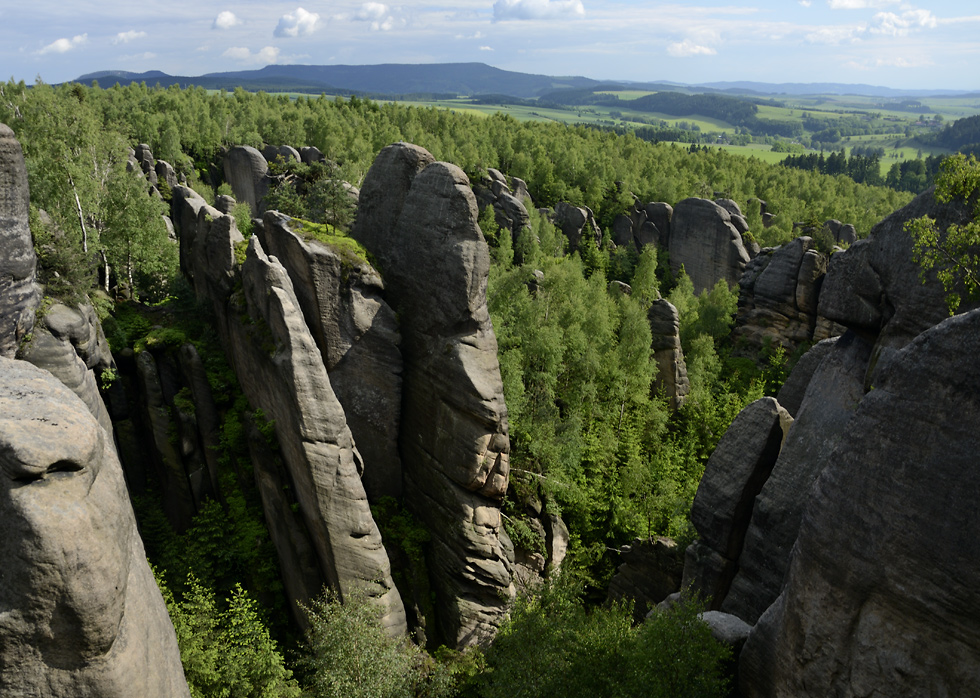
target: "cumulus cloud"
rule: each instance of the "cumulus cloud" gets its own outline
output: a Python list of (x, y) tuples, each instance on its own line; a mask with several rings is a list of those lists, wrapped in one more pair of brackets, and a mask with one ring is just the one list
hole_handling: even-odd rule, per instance
[(118, 33), (112, 41), (113, 44), (124, 44), (137, 39), (147, 36), (146, 32), (142, 31), (132, 30)]
[(480, 46), (479, 49), (481, 51), (491, 51), (491, 53), (494, 49), (489, 46)]
[(278, 37), (293, 37), (304, 36), (312, 34), (318, 26), (320, 18), (319, 14), (306, 11), (304, 8), (300, 7), (294, 11), (286, 14), (281, 17), (273, 34)]
[(702, 55), (714, 55), (718, 52), (710, 47), (697, 44), (689, 40), (686, 40), (668, 45), (667, 51), (671, 56), (678, 57), (688, 57)]
[(280, 49), (276, 47), (268, 46), (253, 54), (251, 50), (245, 47), (233, 47), (226, 50), (221, 56), (244, 63), (248, 63), (268, 65), (277, 63), (280, 57)]
[(836, 45), (844, 43), (852, 43), (860, 41), (860, 36), (867, 31), (867, 26), (862, 24), (860, 25), (833, 25), (820, 27), (807, 34), (806, 38), (807, 42), (815, 44), (825, 44)]
[(213, 22), (212, 29), (228, 29), (243, 23), (232, 11), (221, 11)]
[(66, 38), (61, 38), (42, 48), (38, 53), (41, 55), (52, 53), (65, 53), (87, 42), (87, 34), (77, 35), (70, 39)]
[(363, 4), (353, 18), (355, 21), (371, 22), (371, 29), (375, 31), (387, 31), (391, 29), (394, 23), (393, 17), (389, 14), (389, 9), (387, 5), (376, 2), (368, 2)]
[(828, 0), (829, 9), (876, 9), (886, 7), (892, 5), (898, 4), (903, 0)]
[(497, 0), (493, 6), (493, 21), (518, 20), (530, 20), (575, 18), (585, 16), (584, 4), (579, 0)]
[(899, 15), (889, 12), (882, 12), (875, 15), (873, 19), (874, 24), (870, 28), (871, 33), (893, 36), (903, 36), (908, 34), (910, 30), (918, 28), (935, 28), (938, 24), (936, 17), (929, 10), (910, 10)]

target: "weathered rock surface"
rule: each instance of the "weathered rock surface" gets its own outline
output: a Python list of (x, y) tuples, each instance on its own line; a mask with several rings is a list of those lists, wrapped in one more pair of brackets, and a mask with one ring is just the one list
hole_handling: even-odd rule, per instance
[(875, 387), (861, 402), (832, 452), (823, 456), (823, 473), (806, 495), (809, 504), (800, 529), (785, 589), (757, 624), (742, 653), (742, 690), (746, 696), (917, 696), (966, 695), (974, 693), (980, 679), (980, 536), (980, 511), (976, 503), (980, 474), (976, 461), (980, 446), (980, 370), (975, 349), (980, 341), (980, 310), (949, 319), (926, 331), (878, 368)]
[(673, 214), (673, 207), (666, 203), (660, 202), (652, 202), (645, 205), (643, 209), (647, 217), (647, 221), (656, 227), (659, 235), (655, 244), (659, 247), (665, 249), (669, 249), (669, 238), (671, 230), (671, 221)]
[(429, 567), (436, 595), (438, 631), (442, 640), (455, 647), (488, 641), (504, 617), (513, 591), (510, 566), (503, 545), (499, 504), (507, 488), (509, 472), (507, 416), (497, 358), (497, 347), (486, 304), (489, 252), (477, 222), (477, 205), (465, 174), (453, 165), (435, 162), (426, 150), (399, 142), (382, 150), (363, 183), (360, 208), (352, 234), (376, 257), (387, 287), (387, 297), (401, 318), (404, 377), (400, 447), (404, 471), (405, 503), (431, 531)]
[(712, 200), (689, 198), (678, 203), (674, 208), (670, 223), (669, 250), (671, 269), (675, 275), (684, 267), (693, 284), (696, 293), (714, 286), (717, 281), (724, 280), (731, 288), (737, 284), (749, 259), (740, 234), (731, 221), (731, 214)]
[(807, 388), (818, 366), (833, 348), (837, 341), (838, 337), (834, 337), (820, 341), (815, 345), (800, 358), (781, 387), (776, 398), (779, 403), (790, 415), (795, 417), (802, 403)]
[(708, 461), (692, 507), (691, 520), (699, 534), (699, 541), (687, 552), (683, 588), (691, 587), (707, 600), (711, 609), (720, 609), (736, 570), (755, 500), (770, 476), (792, 420), (774, 398), (760, 398), (741, 411), (721, 439)]
[(226, 182), (230, 185), (236, 199), (240, 202), (248, 203), (254, 216), (259, 216), (264, 211), (262, 202), (269, 190), (268, 165), (267, 161), (259, 151), (249, 146), (237, 146), (229, 149), (223, 158), (223, 168)]
[(583, 237), (591, 237), (597, 246), (601, 246), (601, 232), (594, 218), (593, 212), (586, 207), (578, 207), (565, 202), (559, 202), (554, 208), (555, 223), (569, 241), (568, 251), (573, 252), (578, 249)]
[(837, 445), (843, 430), (864, 394), (864, 375), (871, 352), (871, 345), (853, 333), (847, 333), (838, 340), (833, 351), (823, 360), (811, 379), (802, 404), (771, 473), (755, 500), (738, 565), (739, 569), (720, 608), (754, 624), (780, 592), (789, 562), (789, 554), (795, 541), (806, 502), (805, 494), (819, 475), (829, 455)]
[(818, 299), (827, 268), (827, 257), (814, 249), (812, 239), (804, 235), (778, 248), (764, 250), (748, 264), (739, 282), (739, 305), (733, 337), (740, 354), (757, 357), (780, 346), (790, 354), (803, 344), (813, 341), (818, 322)]
[(275, 145), (267, 145), (262, 149), (261, 153), (268, 163), (272, 164), (280, 160), (284, 163), (292, 162), (299, 163), (302, 161), (301, 155), (296, 149), (288, 145), (273, 146)]
[(610, 582), (607, 599), (612, 602), (625, 599), (634, 601), (633, 615), (636, 622), (640, 622), (659, 603), (680, 589), (683, 569), (683, 552), (671, 538), (658, 537), (644, 540), (638, 539), (620, 549), (621, 561), (616, 573)]
[(363, 484), (372, 502), (384, 496), (400, 497), (402, 484), (401, 460), (398, 451), (398, 440), (401, 405), (402, 363), (398, 323), (394, 312), (384, 299), (384, 283), (369, 262), (347, 249), (332, 246), (314, 239), (304, 240), (291, 229), (288, 217), (269, 211), (257, 233), (264, 248), (284, 265), (292, 281), (299, 304), (326, 366), (332, 386), (344, 410), (348, 424), (364, 463)]
[(679, 316), (676, 308), (665, 299), (658, 299), (652, 303), (648, 311), (648, 319), (651, 329), (652, 341), (651, 345), (657, 365), (657, 372), (653, 389), (664, 394), (672, 409), (678, 409), (683, 403), (690, 389), (690, 385), (679, 334)]
[(36, 281), (36, 258), (29, 226), (29, 194), (26, 168), (21, 147), (12, 130), (4, 124), (0, 124), (0, 356), (13, 358), (21, 341), (33, 329), (35, 311), (40, 303), (40, 294)]
[(121, 471), (109, 438), (78, 398), (50, 374), (27, 363), (0, 357), (0, 526), (0, 693), (6, 696), (43, 696), (55, 698), (122, 698), (135, 695), (166, 698), (190, 696), (182, 672), (175, 633), (145, 557)]
[[(341, 406), (332, 389), (323, 360), (304, 319), (290, 279), (283, 265), (265, 253), (257, 236), (249, 240), (244, 263), (239, 270), (234, 247), (243, 241), (231, 216), (205, 214), (206, 206), (187, 192), (175, 198), (181, 210), (180, 220), (192, 220), (197, 210), (193, 247), (186, 250), (182, 236), (182, 252), (189, 255), (183, 263), (192, 267), (194, 287), (199, 297), (213, 306), (222, 340), (248, 401), (275, 422), (275, 430), (302, 519), (313, 546), (322, 577), (343, 596), (355, 587), (363, 590), (382, 608), (384, 625), (395, 635), (406, 632), (404, 607), (391, 579), (390, 566), (360, 480), (361, 463)], [(295, 541), (278, 539), (275, 546), (291, 552), (279, 556), (284, 567), (301, 556), (294, 555)], [(287, 569), (283, 572), (302, 578), (309, 571)], [(320, 589), (311, 589), (306, 591), (314, 596)]]

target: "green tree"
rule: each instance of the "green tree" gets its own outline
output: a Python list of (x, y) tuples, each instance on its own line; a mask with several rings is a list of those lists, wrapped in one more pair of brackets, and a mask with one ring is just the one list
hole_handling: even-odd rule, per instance
[(935, 275), (943, 285), (950, 314), (956, 311), (964, 295), (973, 300), (980, 294), (980, 201), (975, 201), (975, 195), (980, 187), (980, 164), (973, 155), (956, 154), (944, 160), (936, 182), (935, 199), (941, 203), (949, 203), (957, 199), (973, 202), (973, 219), (963, 225), (950, 224), (945, 231), (939, 231), (934, 218), (923, 217), (907, 222), (905, 228), (913, 238), (913, 259), (920, 267), (920, 277), (925, 284), (930, 271), (935, 270)]

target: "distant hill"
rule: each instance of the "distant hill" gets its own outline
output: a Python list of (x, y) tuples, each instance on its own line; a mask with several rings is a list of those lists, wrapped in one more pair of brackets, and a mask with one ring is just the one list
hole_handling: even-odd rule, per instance
[(523, 99), (532, 99), (548, 94), (555, 96), (580, 90), (584, 92), (613, 88), (632, 90), (673, 91), (689, 94), (711, 92), (759, 96), (786, 95), (850, 94), (875, 97), (913, 97), (961, 95), (966, 91), (936, 90), (903, 90), (859, 84), (824, 83), (802, 83), (718, 82), (690, 85), (665, 81), (601, 81), (579, 76), (550, 76), (502, 70), (482, 63), (446, 63), (440, 64), (314, 65), (271, 65), (258, 70), (211, 73), (197, 77), (169, 75), (159, 71), (140, 73), (117, 70), (101, 71), (80, 76), (75, 82), (87, 83), (97, 80), (107, 86), (116, 83), (145, 82), (150, 85), (196, 85), (211, 89), (232, 89), (239, 87), (252, 91), (296, 92), (338, 94), (355, 94), (376, 97), (416, 94), (432, 94), (465, 96), (500, 95)]
[(500, 94), (522, 98), (533, 98), (542, 93), (564, 88), (587, 88), (601, 83), (584, 77), (558, 77), (506, 71), (480, 63), (457, 63), (453, 64), (414, 64), (342, 65), (313, 66), (309, 65), (271, 65), (258, 70), (216, 73), (196, 77), (172, 76), (156, 71), (140, 74), (123, 71), (104, 71), (81, 76), (77, 82), (101, 81), (124, 84), (145, 81), (149, 84), (197, 85), (211, 89), (230, 89), (240, 86), (249, 90), (348, 93), (371, 95), (388, 95), (422, 93), (438, 93), (468, 96), (487, 94)]

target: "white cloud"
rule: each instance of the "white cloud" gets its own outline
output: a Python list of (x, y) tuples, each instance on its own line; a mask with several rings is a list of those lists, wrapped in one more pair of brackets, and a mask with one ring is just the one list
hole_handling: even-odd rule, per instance
[(375, 31), (387, 31), (391, 29), (394, 23), (393, 17), (389, 14), (389, 8), (384, 4), (376, 2), (368, 2), (363, 4), (354, 16), (353, 20), (371, 23), (371, 29)]
[(811, 0), (799, 0), (799, 4), (804, 7), (810, 7), (812, 4)]
[(123, 44), (147, 36), (146, 32), (142, 31), (132, 30), (118, 33), (112, 41), (113, 44)]
[(481, 51), (487, 51), (491, 52), (495, 49), (489, 46), (480, 46), (479, 49)]
[(253, 54), (247, 47), (233, 47), (226, 50), (221, 56), (241, 62), (267, 65), (278, 63), (280, 56), (280, 49), (276, 47), (268, 46)]
[(295, 37), (308, 35), (312, 34), (317, 27), (321, 16), (317, 13), (307, 12), (304, 8), (300, 7), (293, 12), (288, 13), (280, 17), (277, 27), (274, 31), (274, 35), (278, 37)]
[(696, 44), (688, 39), (683, 41), (671, 44), (668, 46), (667, 50), (670, 55), (676, 57), (688, 57), (700, 55), (714, 55), (718, 52), (710, 47)]
[(920, 28), (935, 28), (938, 23), (936, 18), (929, 10), (910, 10), (899, 15), (889, 12), (882, 12), (875, 15), (873, 19), (874, 24), (870, 29), (871, 33), (893, 36), (903, 36), (908, 34), (911, 29)]
[(814, 44), (828, 44), (835, 45), (843, 43), (851, 43), (859, 41), (862, 34), (868, 30), (866, 25), (861, 24), (859, 25), (830, 25), (817, 28), (810, 32), (806, 37), (807, 42)]
[(886, 7), (890, 5), (898, 4), (903, 0), (828, 0), (829, 9), (876, 9)]
[(493, 21), (556, 19), (581, 17), (585, 15), (584, 4), (579, 0), (497, 0), (493, 6)]
[(213, 29), (228, 29), (243, 23), (232, 11), (221, 11), (215, 19), (212, 26)]
[(61, 38), (42, 48), (38, 53), (41, 55), (52, 53), (64, 53), (73, 49), (87, 42), (87, 34), (81, 34), (70, 39), (66, 38)]

